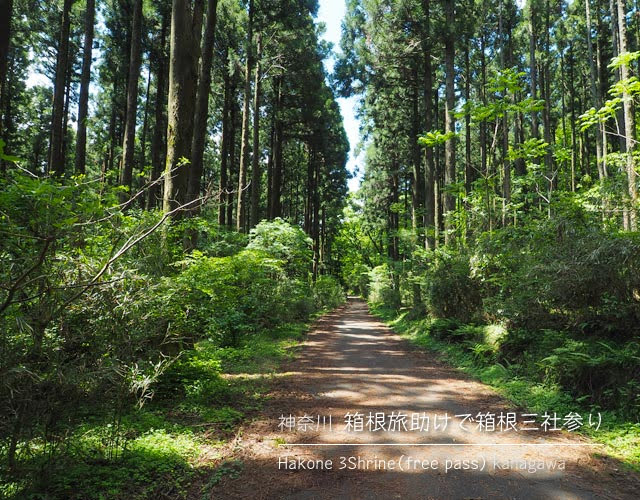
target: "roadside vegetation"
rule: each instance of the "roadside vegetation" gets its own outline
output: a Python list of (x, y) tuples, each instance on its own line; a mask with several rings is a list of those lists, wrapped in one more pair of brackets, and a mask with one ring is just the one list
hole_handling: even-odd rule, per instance
[[(585, 424), (581, 429), (596, 441), (605, 444), (607, 453), (622, 459), (637, 470), (640, 466), (640, 345), (638, 292), (640, 271), (640, 242), (636, 234), (603, 231), (599, 222), (574, 207), (567, 206), (550, 219), (538, 220), (519, 227), (510, 227), (483, 236), (472, 246), (455, 251), (444, 249), (425, 251), (415, 256), (413, 272), (403, 272), (402, 267), (387, 263), (374, 267), (360, 280), (374, 312), (417, 345), (443, 354), (446, 360), (493, 387), (518, 406), (540, 413), (548, 412), (602, 415), (602, 425), (597, 432)], [(420, 303), (415, 303), (416, 285), (420, 292)]]
[[(15, 281), (16, 269), (4, 266), (2, 280), (16, 289), (14, 296), (7, 295), (0, 320), (2, 373), (0, 430), (2, 437), (0, 492), (3, 498), (73, 498), (82, 499), (184, 497), (196, 474), (219, 467), (220, 450), (231, 444), (240, 425), (255, 415), (282, 360), (288, 359), (314, 316), (341, 303), (345, 298), (339, 283), (328, 275), (311, 279), (312, 243), (302, 230), (279, 219), (261, 223), (246, 235), (218, 228), (206, 213), (153, 231), (125, 252), (119, 251), (154, 227), (164, 217), (159, 211), (108, 211), (85, 184), (62, 185), (14, 173), (0, 195), (0, 207), (7, 236), (0, 243), (2, 255), (31, 274), (24, 281)], [(184, 235), (197, 244), (185, 251)], [(108, 261), (109, 269), (96, 278)]]

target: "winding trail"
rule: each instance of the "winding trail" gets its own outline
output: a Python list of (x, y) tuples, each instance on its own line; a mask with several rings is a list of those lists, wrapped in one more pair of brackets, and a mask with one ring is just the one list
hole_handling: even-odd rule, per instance
[[(246, 426), (230, 453), (244, 464), (238, 479), (226, 478), (210, 492), (211, 498), (278, 499), (586, 499), (594, 498), (637, 499), (640, 494), (640, 480), (635, 475), (624, 472), (612, 458), (595, 458), (597, 447), (579, 436), (565, 432), (518, 431), (488, 432), (477, 429), (478, 422), (462, 422), (457, 415), (487, 412), (497, 415), (515, 411), (522, 427), (522, 411), (512, 408), (488, 387), (472, 380), (438, 360), (435, 355), (417, 351), (370, 315), (363, 301), (352, 299), (346, 306), (324, 317), (317, 323), (284, 376), (279, 378), (260, 419)], [(279, 429), (280, 415), (311, 416), (316, 424), (306, 428), (297, 420), (296, 429)], [(298, 461), (332, 460), (331, 470), (298, 470)], [(367, 424), (369, 413), (385, 412), (386, 430), (371, 431)], [(345, 415), (357, 412), (363, 416), (363, 431), (345, 430)], [(399, 418), (400, 432), (389, 432), (390, 416), (393, 412), (406, 414), (406, 432)], [(426, 424), (422, 414), (429, 415), (429, 431), (411, 430), (413, 413), (418, 415), (414, 425)], [(440, 430), (433, 430), (435, 414), (439, 417)], [(324, 425), (317, 426), (317, 416), (327, 417)], [(443, 430), (443, 417), (446, 413), (451, 419)], [(329, 414), (332, 418), (331, 430), (327, 423)], [(521, 467), (532, 467), (536, 472), (529, 472)]]

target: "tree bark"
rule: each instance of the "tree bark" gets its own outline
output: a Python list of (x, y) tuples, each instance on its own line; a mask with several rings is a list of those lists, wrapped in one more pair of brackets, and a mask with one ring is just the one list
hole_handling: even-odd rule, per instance
[[(435, 189), (435, 168), (433, 154), (433, 148), (425, 148), (424, 159), (425, 157), (425, 216), (424, 220), (425, 232), (425, 247), (432, 250), (435, 246), (435, 212), (436, 208)], [(424, 63), (424, 94), (425, 112), (424, 119), (426, 131), (431, 131), (433, 127), (433, 91), (431, 55), (430, 10), (430, 0), (423, 0), (422, 5), (425, 18), (425, 28), (423, 53)]]
[(237, 178), (235, 167), (237, 164), (236, 145), (237, 147), (236, 134), (238, 127), (238, 122), (239, 106), (237, 100), (238, 79), (234, 68), (234, 74), (232, 75), (231, 98), (231, 103), (229, 149), (229, 164), (227, 194), (227, 227), (233, 228), (233, 216), (234, 202), (233, 202), (235, 178)]
[[(635, 161), (633, 156), (635, 149), (635, 119), (633, 111), (633, 106), (632, 97), (626, 90), (623, 94), (624, 117), (626, 148), (626, 163), (629, 203), (629, 230), (633, 231), (637, 231), (637, 203), (638, 199), (636, 182)], [(627, 44), (626, 21), (624, 0), (617, 0), (617, 7), (620, 51), (621, 55), (627, 53)], [(622, 80), (628, 80), (631, 75), (629, 64), (623, 64), (620, 69), (620, 75)]]
[(244, 205), (246, 185), (249, 143), (249, 123), (251, 92), (251, 76), (253, 64), (253, 26), (254, 4), (254, 0), (249, 0), (248, 24), (247, 31), (246, 52), (242, 122), (242, 136), (240, 158), (240, 164), (238, 180), (237, 210), (236, 229), (240, 232), (245, 230), (245, 209)]
[(230, 123), (231, 93), (231, 82), (226, 65), (228, 58), (228, 49), (225, 53), (223, 68), (223, 75), (224, 91), (222, 117), (222, 132), (221, 147), (219, 196), (218, 215), (218, 224), (223, 227), (226, 223), (226, 211), (228, 183), (228, 169), (230, 133)]
[[(188, 185), (188, 201), (192, 202), (198, 198), (201, 186), (203, 171), (203, 160), (208, 120), (208, 108), (211, 85), (211, 74), (217, 17), (217, 8), (218, 0), (208, 0), (207, 17), (202, 49), (202, 58), (199, 75), (194, 122), (194, 130), (191, 151), (191, 162)], [(199, 208), (195, 206), (190, 213), (194, 214), (198, 212)]]
[(255, 227), (259, 221), (259, 212), (261, 183), (262, 173), (260, 167), (260, 130), (259, 126), (260, 122), (261, 72), (262, 42), (262, 33), (258, 33), (257, 41), (254, 86), (253, 111), (253, 133), (252, 156), (251, 204), (250, 219), (250, 226)]
[[(13, 0), (0, 0), (0, 90), (4, 90), (4, 87), (7, 75), (8, 57), (11, 35), (11, 22), (13, 10)], [(4, 96), (4, 92), (2, 92), (1, 96)]]
[[(455, 133), (455, 119), (454, 115), (455, 103), (455, 91), (454, 87), (455, 75), (454, 71), (455, 43), (455, 0), (446, 0), (445, 5), (445, 11), (447, 30), (445, 45), (445, 133), (450, 134)], [(453, 244), (455, 240), (454, 227), (452, 221), (455, 208), (455, 196), (450, 192), (451, 186), (456, 181), (455, 162), (455, 138), (452, 137), (445, 142), (445, 184), (448, 189), (445, 195), (444, 205), (445, 217), (445, 244)]]
[(49, 163), (48, 168), (49, 172), (58, 175), (63, 175), (65, 170), (63, 149), (64, 137), (64, 107), (66, 84), (66, 80), (68, 72), (70, 19), (70, 11), (74, 0), (64, 0), (58, 49), (54, 87), (53, 104), (51, 126), (51, 137)]
[[(529, 18), (528, 22), (529, 40), (529, 62), (530, 72), (531, 94), (532, 99), (537, 100), (537, 78), (536, 55), (536, 36), (537, 34), (535, 24), (535, 12), (534, 1), (530, 0), (529, 7)], [(539, 136), (537, 111), (531, 111), (532, 129), (532, 134), (533, 138), (538, 138)]]
[[(585, 8), (587, 33), (586, 34), (590, 73), (590, 86), (592, 105), (597, 111), (600, 107), (600, 96), (597, 73), (592, 40), (592, 30), (590, 6), (590, 0), (585, 0)], [(604, 179), (603, 164), (602, 132), (603, 124), (598, 122), (596, 133), (596, 156), (597, 168), (600, 181), (602, 183)]]
[(142, 0), (135, 0), (132, 23), (129, 69), (127, 92), (125, 127), (123, 147), (123, 154), (120, 181), (120, 185), (127, 188), (127, 192), (121, 194), (121, 202), (127, 201), (131, 191), (135, 148), (135, 139), (138, 92), (138, 83), (140, 75), (141, 57), (142, 4)]
[[(622, 50), (620, 48), (618, 15), (617, 11), (616, 0), (609, 0), (609, 5), (611, 21), (611, 28), (612, 54), (614, 58), (617, 57)], [(624, 153), (626, 150), (626, 139), (624, 127), (624, 114), (623, 109), (618, 109), (616, 117), (616, 121), (619, 128), (618, 133), (619, 134), (618, 141), (620, 152)], [(620, 67), (615, 70), (615, 76), (617, 80), (622, 79)]]
[(279, 116), (282, 105), (282, 99), (283, 95), (282, 88), (283, 84), (282, 77), (278, 76), (276, 83), (276, 100), (274, 112), (275, 116), (275, 128), (274, 135), (272, 184), (271, 191), (271, 215), (270, 219), (280, 217), (282, 209), (281, 202), (282, 178), (282, 171), (283, 167), (282, 163), (283, 155), (283, 125), (281, 117)]
[(89, 89), (91, 77), (92, 51), (94, 32), (95, 10), (95, 0), (87, 0), (86, 5), (84, 36), (83, 61), (80, 88), (80, 92), (78, 106), (78, 120), (75, 159), (75, 172), (78, 174), (84, 174), (86, 170), (86, 150), (87, 122), (88, 111)]
[[(163, 211), (169, 212), (186, 203), (187, 197), (189, 170), (188, 159), (190, 155), (193, 135), (193, 119), (195, 108), (199, 52), (199, 33), (201, 33), (203, 0), (196, 0), (192, 7), (190, 0), (173, 0), (170, 42), (170, 56), (167, 135), (167, 153), (165, 173), (165, 186), (163, 202)], [(176, 218), (182, 217), (185, 213), (177, 213)]]
[(149, 190), (147, 201), (147, 209), (158, 207), (161, 196), (161, 186), (159, 180), (162, 175), (163, 169), (165, 149), (164, 141), (167, 128), (165, 124), (166, 119), (165, 114), (167, 104), (166, 97), (166, 86), (167, 82), (166, 73), (167, 66), (166, 47), (166, 38), (168, 23), (168, 13), (164, 13), (162, 19), (160, 38), (159, 51), (156, 56), (157, 64), (155, 112), (154, 115), (155, 124), (151, 147), (151, 158), (152, 170), (151, 177), (152, 185)]

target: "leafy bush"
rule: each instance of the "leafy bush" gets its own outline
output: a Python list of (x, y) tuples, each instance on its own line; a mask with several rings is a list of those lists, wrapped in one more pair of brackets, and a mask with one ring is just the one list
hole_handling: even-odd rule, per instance
[(263, 221), (251, 230), (249, 243), (246, 249), (262, 251), (274, 258), (284, 262), (284, 268), (289, 276), (306, 276), (311, 265), (312, 254), (311, 249), (312, 241), (299, 227), (291, 225), (279, 218), (269, 221)]
[(463, 322), (469, 321), (478, 313), (481, 303), (481, 291), (479, 282), (471, 275), (469, 259), (466, 255), (452, 255), (441, 253), (427, 273), (426, 278), (426, 299), (429, 311), (433, 317), (444, 318), (451, 317)]
[(383, 304), (390, 307), (395, 308), (399, 307), (400, 303), (400, 294), (398, 288), (395, 284), (389, 266), (384, 264), (372, 269), (369, 273), (369, 301), (375, 304)]
[(345, 300), (344, 292), (338, 281), (334, 277), (324, 275), (323, 276), (319, 276), (313, 286), (313, 295), (315, 304), (318, 309), (329, 309), (337, 307), (342, 304)]

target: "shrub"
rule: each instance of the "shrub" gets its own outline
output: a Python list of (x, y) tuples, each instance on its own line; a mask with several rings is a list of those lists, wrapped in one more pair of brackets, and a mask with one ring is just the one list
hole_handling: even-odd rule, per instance
[(388, 265), (384, 264), (373, 268), (369, 273), (369, 301), (374, 304), (383, 305), (397, 309), (400, 305), (400, 294), (397, 286), (395, 285), (391, 271)]
[(442, 253), (426, 274), (426, 299), (429, 311), (434, 317), (443, 318), (454, 318), (462, 322), (467, 322), (477, 315), (481, 304), (481, 290), (479, 281), (471, 276), (469, 258), (465, 255), (449, 255)]
[(319, 276), (313, 286), (313, 295), (316, 308), (321, 309), (329, 309), (337, 307), (345, 302), (345, 295), (342, 288), (336, 279), (330, 276)]
[(299, 227), (291, 225), (279, 218), (269, 221), (263, 221), (251, 230), (249, 243), (246, 249), (261, 251), (283, 262), (287, 274), (291, 276), (306, 276), (310, 268), (312, 256), (311, 247), (312, 243), (310, 238)]

